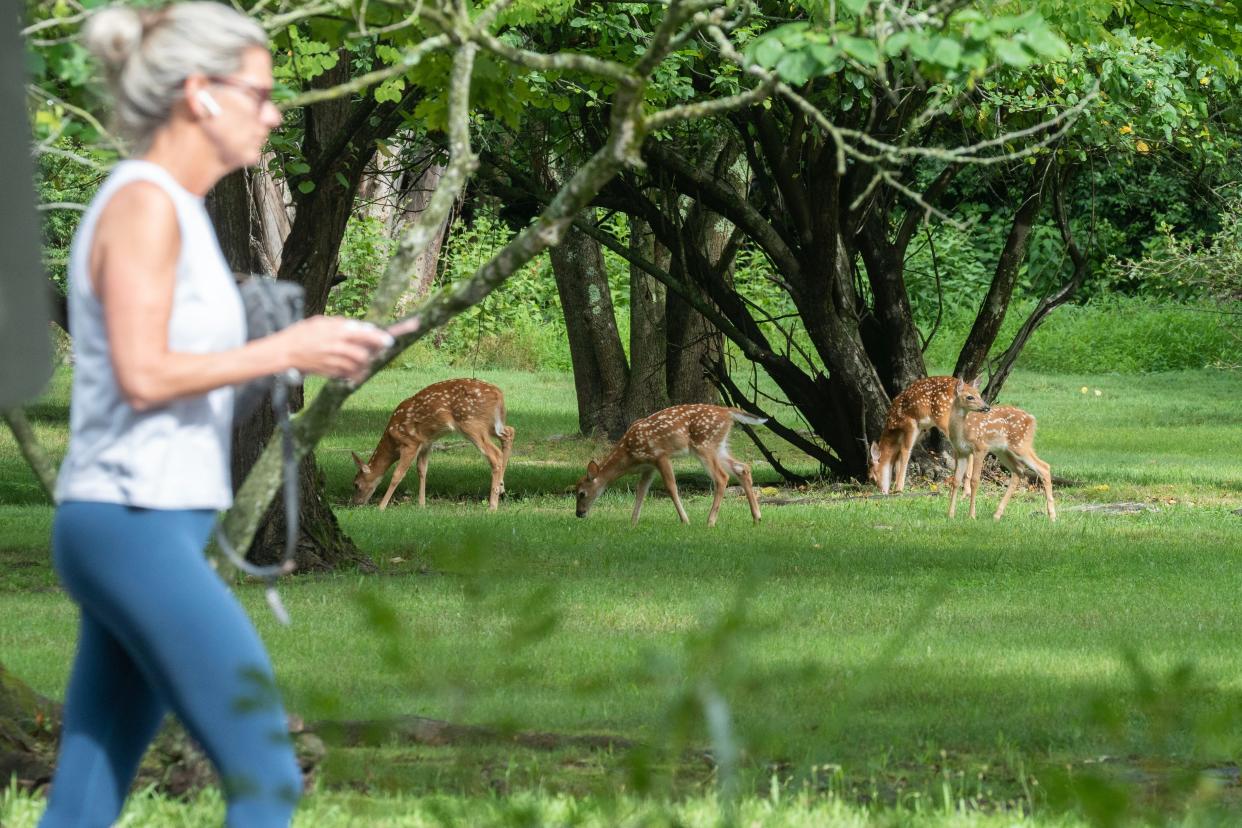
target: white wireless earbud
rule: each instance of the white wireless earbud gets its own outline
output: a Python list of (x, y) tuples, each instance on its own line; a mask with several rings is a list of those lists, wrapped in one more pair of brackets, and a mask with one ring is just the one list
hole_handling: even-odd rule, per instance
[(219, 116), (222, 112), (221, 108), (211, 95), (205, 90), (199, 90), (197, 93), (197, 98), (199, 102), (208, 113), (212, 117)]

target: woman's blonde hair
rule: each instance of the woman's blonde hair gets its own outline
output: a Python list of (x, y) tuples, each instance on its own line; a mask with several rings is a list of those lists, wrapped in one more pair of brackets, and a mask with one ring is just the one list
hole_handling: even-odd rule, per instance
[(130, 142), (133, 152), (142, 152), (148, 147), (155, 131), (168, 119), (176, 102), (183, 96), (183, 83), (189, 75), (226, 76), (239, 69), (243, 51), (249, 47), (268, 48), (267, 32), (251, 18), (223, 4), (206, 0), (195, 0), (152, 10), (138, 10), (117, 4), (92, 16), (82, 32), (85, 46), (102, 63), (112, 95), (116, 130)]

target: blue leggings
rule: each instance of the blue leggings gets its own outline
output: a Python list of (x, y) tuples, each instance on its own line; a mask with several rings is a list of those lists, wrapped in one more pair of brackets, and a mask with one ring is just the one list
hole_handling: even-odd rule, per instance
[(240, 604), (207, 563), (203, 553), (215, 516), (208, 510), (151, 510), (106, 503), (66, 502), (57, 509), (53, 530), (54, 563), (61, 581), (81, 609), (80, 641), (67, 692), (59, 757), (42, 828), (109, 826), (118, 817), (142, 756), (168, 709), (175, 713), (215, 765), (228, 801), (228, 826), (288, 826), (301, 788), (301, 778), (287, 733), (286, 721), (263, 645)]

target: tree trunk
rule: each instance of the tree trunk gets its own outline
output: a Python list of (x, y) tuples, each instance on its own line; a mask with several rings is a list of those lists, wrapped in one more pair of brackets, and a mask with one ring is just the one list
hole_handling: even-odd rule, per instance
[[(323, 312), (336, 273), (340, 247), (362, 177), (375, 152), (376, 140), (395, 133), (402, 122), (399, 111), (411, 101), (381, 104), (368, 96), (356, 101), (346, 97), (315, 103), (305, 108), (303, 154), (311, 170), (297, 178), (293, 221), (280, 253), (278, 278), (297, 282), (305, 289), (305, 311), (308, 316)], [(304, 458), (299, 468), (300, 532), (297, 546), (299, 569), (318, 569), (370, 563), (342, 531), (331, 510), (324, 487), (324, 477), (311, 453)], [(272, 434), (274, 421), (268, 405), (263, 405), (250, 421), (236, 426), (233, 471), (235, 485), (241, 485)], [(235, 269), (249, 269), (255, 255), (246, 236), (239, 236), (242, 194), (236, 186), (221, 191), (217, 208), (231, 230), (219, 233), (226, 256)], [(283, 515), (278, 508), (269, 510), (247, 556), (257, 562), (271, 562), (283, 556), (284, 539)], [(347, 80), (351, 71), (350, 53), (343, 51), (337, 66), (314, 79), (313, 85), (327, 87)], [(293, 409), (302, 407), (301, 388), (290, 394)]]
[[(327, 500), (323, 475), (311, 454), (299, 466), (299, 535), (296, 560), (301, 571), (328, 569), (343, 565), (371, 565), (340, 528)], [(224, 177), (209, 195), (207, 205), (228, 264), (237, 273), (261, 272), (266, 269), (265, 252), (274, 246), (264, 238), (265, 230), (254, 209), (253, 181), (248, 181), (244, 170)], [(275, 416), (266, 397), (250, 417), (234, 423), (231, 464), (235, 492), (266, 446), (275, 429)], [(278, 562), (284, 557), (286, 524), (282, 500), (278, 501), (267, 512), (246, 557), (254, 563), (267, 564)], [(300, 408), (301, 394), (296, 393), (292, 401)]]
[[(44, 788), (51, 781), (62, 724), (62, 706), (36, 693), (0, 663), (0, 777), (13, 780), (18, 788), (28, 791)], [(152, 741), (139, 766), (133, 788), (140, 789), (153, 786), (164, 795), (181, 797), (218, 783), (217, 775), (206, 757), (177, 721), (168, 719)], [(304, 774), (310, 775), (325, 755), (324, 742), (298, 725), (290, 733), (297, 761)]]
[(884, 227), (878, 218), (871, 220), (857, 239), (873, 295), (873, 314), (864, 317), (860, 326), (864, 343), (889, 396), (894, 397), (916, 380), (927, 375), (920, 342), (904, 279), (904, 245), (898, 246), (888, 244)]
[(59, 705), (37, 694), (27, 685), (11, 673), (0, 662), (0, 779), (16, 778), (18, 786), (30, 788), (46, 783), (50, 779), (54, 762), (60, 715)]
[[(630, 269), (630, 359), (629, 382), (626, 392), (626, 414), (630, 422), (666, 407), (670, 404), (666, 379), (667, 320), (668, 292), (666, 287), (632, 263)], [(670, 258), (668, 250), (656, 242), (647, 224), (640, 219), (630, 218), (630, 249), (639, 257), (666, 269)]]
[[(668, 396), (672, 404), (719, 402), (719, 394), (705, 367), (717, 364), (723, 355), (723, 340), (721, 334), (704, 316), (674, 293), (668, 296), (667, 318), (668, 322), (667, 367)], [(732, 226), (717, 214), (697, 206), (687, 223), (688, 237), (702, 253), (707, 263), (720, 272), (720, 277), (726, 284), (732, 284), (733, 254), (728, 248)]]
[[(456, 207), (442, 222), (438, 231), (416, 260), (415, 273), (410, 290), (405, 293), (398, 302), (396, 313), (402, 315), (408, 313), (416, 303), (424, 299), (432, 288), (437, 275), (441, 249), (446, 240), (456, 212)], [(442, 164), (431, 164), (416, 175), (406, 174), (411, 179), (404, 187), (400, 209), (395, 219), (391, 232), (394, 238), (398, 238), (406, 226), (415, 222), (427, 207), (431, 196), (445, 171)]]
[(617, 327), (602, 251), (599, 244), (576, 228), (569, 227), (560, 245), (550, 249), (549, 254), (566, 323), (579, 412), (579, 428), (586, 435), (603, 434), (614, 439), (622, 435), (629, 423), (624, 406), (630, 373)]

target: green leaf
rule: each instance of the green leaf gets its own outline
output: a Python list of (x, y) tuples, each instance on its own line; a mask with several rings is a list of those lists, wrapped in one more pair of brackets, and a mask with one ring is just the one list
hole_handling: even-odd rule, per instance
[(1011, 40), (998, 39), (993, 40), (992, 45), (997, 57), (1005, 64), (1019, 68), (1025, 68), (1031, 64), (1032, 58), (1019, 44)]
[(908, 31), (900, 31), (885, 39), (885, 51), (888, 56), (893, 57), (905, 50), (909, 44), (911, 39), (911, 33)]
[(861, 16), (867, 7), (869, 0), (841, 0), (842, 6), (851, 13), (856, 16)]
[(847, 54), (866, 65), (878, 65), (880, 61), (880, 54), (875, 41), (869, 39), (850, 36), (843, 36), (839, 40), (842, 47)]
[(827, 44), (817, 43), (812, 43), (806, 48), (810, 54), (821, 66), (821, 73), (833, 64), (839, 56), (839, 50)]
[(1067, 44), (1049, 29), (1043, 26), (1034, 26), (1025, 33), (1024, 43), (1032, 50), (1042, 56), (1056, 60), (1064, 60), (1069, 56), (1070, 50)]
[(935, 39), (931, 51), (932, 59), (935, 63), (953, 70), (959, 66), (963, 50), (961, 44), (951, 38), (941, 37)]
[(389, 79), (376, 88), (374, 95), (377, 102), (389, 102), (396, 103), (400, 101), (406, 84), (403, 77), (398, 76)]
[(769, 36), (758, 41), (753, 52), (753, 59), (760, 65), (766, 68), (772, 68), (784, 53), (784, 46), (777, 37)]
[(786, 53), (777, 64), (775, 68), (779, 75), (790, 84), (799, 85), (806, 83), (813, 75), (817, 74), (820, 67), (818, 63), (808, 51), (795, 51)]
[(308, 194), (315, 189), (315, 182), (308, 180), (304, 180), (297, 185), (297, 190), (303, 194)]

